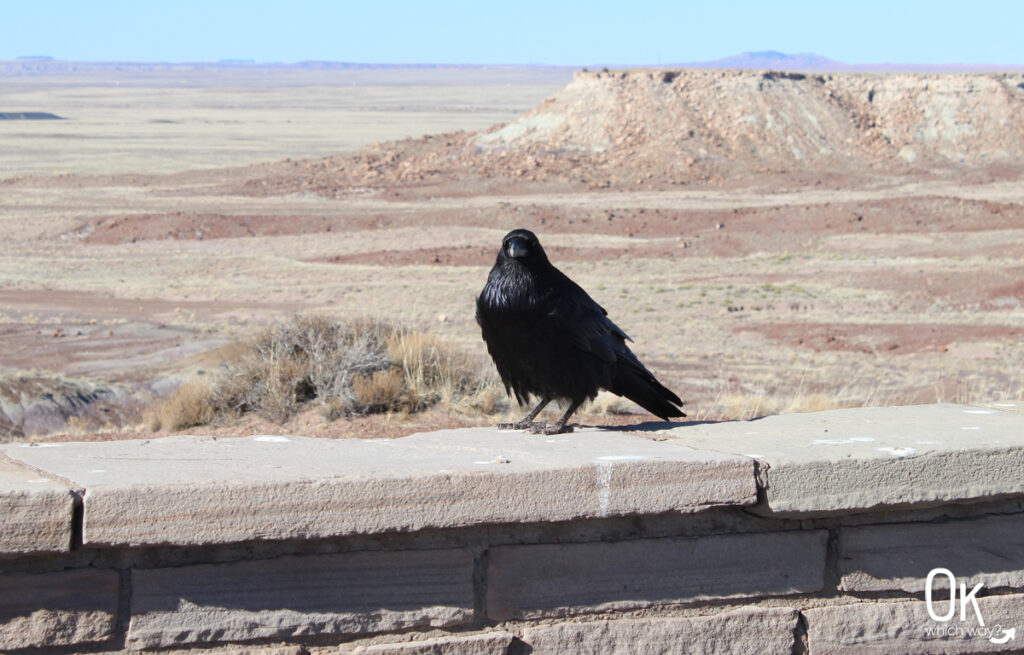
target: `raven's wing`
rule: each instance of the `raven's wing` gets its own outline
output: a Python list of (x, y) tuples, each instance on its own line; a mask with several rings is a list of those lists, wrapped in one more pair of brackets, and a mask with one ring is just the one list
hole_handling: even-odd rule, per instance
[(621, 357), (643, 367), (624, 343), (631, 338), (607, 316), (607, 311), (596, 302), (578, 285), (556, 269), (556, 274), (544, 298), (542, 313), (556, 328), (558, 333), (564, 335), (572, 346), (582, 351), (591, 353), (608, 363), (616, 363)]
[(573, 281), (556, 269), (557, 275), (545, 297), (544, 314), (559, 333), (565, 335), (570, 345), (584, 352), (593, 354), (611, 367), (612, 376), (609, 391), (632, 400), (654, 414), (666, 419), (676, 416), (686, 416), (677, 408), (683, 404), (678, 396), (662, 385), (640, 361), (626, 344), (630, 339), (626, 333), (607, 317), (607, 312)]

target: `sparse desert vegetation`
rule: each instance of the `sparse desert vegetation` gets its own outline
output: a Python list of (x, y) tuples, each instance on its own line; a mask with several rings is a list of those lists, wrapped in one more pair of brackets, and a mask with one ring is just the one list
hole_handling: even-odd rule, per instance
[[(154, 141), (133, 141), (130, 172), (97, 169), (101, 141), (86, 138), (112, 129), (78, 120), (57, 101), (67, 88), (26, 81), (35, 109), (70, 116), (45, 128), (0, 125), (5, 144), (32, 140), (41, 158), (58, 139), (38, 130), (74, 130), (90, 148), (32, 165), (30, 174), (0, 173), (4, 257), (0, 259), (0, 362), (9, 377), (35, 371), (105, 389), (138, 403), (160, 402), (161, 411), (113, 413), (109, 428), (211, 431), (293, 429), (329, 435), (391, 435), (433, 427), (490, 422), (505, 409), (503, 390), (473, 376), (490, 369), (472, 310), (502, 234), (522, 226), (541, 234), (552, 261), (585, 287), (633, 339), (635, 352), (684, 400), (691, 419), (712, 420), (837, 407), (944, 401), (993, 402), (1021, 397), (1024, 362), (1024, 178), (1021, 74), (925, 76), (855, 75), (794, 79), (755, 72), (653, 73), (613, 71), (582, 74), (572, 87), (544, 86), (551, 99), (516, 119), (516, 87), (491, 88), (477, 80), (472, 95), (482, 117), (500, 109), (509, 123), (371, 145), (354, 152), (280, 160), (282, 143), (250, 144), (245, 166), (228, 166), (230, 147), (198, 169), (189, 162), (172, 174), (165, 159), (147, 169)], [(320, 315), (325, 325), (348, 326), (367, 315), (393, 326), (419, 326), (376, 337), (375, 362), (339, 382), (342, 368), (313, 376), (266, 344), (264, 366), (243, 367), (238, 348), (269, 325), (287, 325), (293, 315)], [(212, 124), (201, 138), (184, 123), (142, 123), (131, 128), (200, 148), (204, 139), (231, 134)], [(600, 398), (583, 422), (635, 424), (650, 420), (611, 399)], [(388, 89), (388, 117), (407, 117), (410, 135), (424, 132), (423, 113), (402, 110), (400, 85)], [(288, 120), (286, 114), (239, 108), (246, 131)], [(253, 384), (216, 388), (225, 361)], [(166, 104), (169, 121), (186, 117), (182, 104), (195, 89)], [(414, 92), (444, 108), (447, 86)], [(226, 108), (231, 94), (207, 85), (202, 96)], [(11, 426), (16, 438), (47, 438), (43, 431)], [(120, 89), (118, 99), (131, 107), (132, 89)]]
[(189, 380), (156, 405), (146, 415), (147, 427), (153, 431), (173, 431), (211, 424), (226, 425), (250, 411), (273, 423), (283, 425), (304, 409), (314, 406), (327, 422), (356, 415), (379, 413), (407, 414), (433, 408), (454, 414), (489, 415), (496, 410), (503, 395), (496, 380), (479, 357), (462, 352), (427, 332), (385, 320), (365, 318), (339, 323), (323, 315), (295, 315), (269, 325), (243, 344), (235, 359), (224, 363), (221, 371), (206, 381)]

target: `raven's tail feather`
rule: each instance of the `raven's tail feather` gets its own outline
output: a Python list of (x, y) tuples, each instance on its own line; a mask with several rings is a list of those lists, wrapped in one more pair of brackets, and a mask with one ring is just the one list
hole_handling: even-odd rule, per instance
[(686, 417), (680, 408), (683, 404), (682, 400), (675, 394), (660, 383), (647, 370), (637, 370), (632, 367), (619, 365), (612, 386), (609, 391), (629, 399), (653, 414), (667, 421), (672, 417)]

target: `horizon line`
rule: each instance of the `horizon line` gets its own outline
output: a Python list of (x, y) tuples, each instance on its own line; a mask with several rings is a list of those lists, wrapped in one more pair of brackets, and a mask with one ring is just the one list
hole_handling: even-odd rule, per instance
[[(263, 61), (247, 58), (223, 58), (215, 60), (161, 60), (65, 59), (44, 55), (17, 56), (9, 59), (0, 58), (0, 64), (25, 64), (32, 63), (153, 66), (219, 66), (244, 68), (249, 67), (291, 67), (312, 65), (372, 68), (424, 68), (428, 67), (447, 68), (536, 68), (578, 70), (607, 68), (620, 70), (631, 69), (700, 68), (742, 69), (735, 64), (744, 58), (755, 60), (778, 60), (772, 62), (780, 67), (797, 66), (802, 70), (849, 72), (872, 69), (881, 70), (915, 70), (928, 71), (945, 69), (990, 71), (1001, 70), (1024, 71), (1024, 64), (972, 63), (953, 62), (933, 63), (871, 62), (845, 63), (812, 53), (786, 54), (773, 51), (761, 51), (743, 53), (713, 60), (638, 64), (604, 63), (570, 64), (524, 63), (382, 62), (321, 59), (305, 59), (290, 61)], [(819, 63), (810, 62), (800, 66), (800, 60), (804, 58), (819, 58)], [(765, 57), (777, 54), (782, 57)], [(772, 66), (755, 66), (759, 69)]]

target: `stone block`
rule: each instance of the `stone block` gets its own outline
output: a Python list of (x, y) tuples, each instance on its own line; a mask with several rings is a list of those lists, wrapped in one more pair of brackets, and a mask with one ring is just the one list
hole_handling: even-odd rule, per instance
[(487, 616), (496, 621), (692, 602), (717, 599), (783, 595), (818, 591), (823, 587), (827, 533), (823, 531), (743, 534), (694, 538), (671, 538), (602, 543), (507, 546), (489, 550), (487, 577)]
[(0, 453), (0, 554), (69, 551), (71, 543), (74, 498), (72, 492), (66, 485), (5, 459)]
[(514, 639), (512, 634), (505, 632), (489, 632), (480, 634), (447, 636), (417, 641), (354, 647), (351, 651), (342, 651), (347, 655), (506, 655)]
[(733, 655), (739, 653), (757, 653), (761, 655), (790, 655), (793, 651), (799, 615), (797, 611), (789, 608), (772, 609), (742, 609), (702, 617), (627, 618), (575, 623), (564, 623), (527, 627), (522, 640), (531, 648), (530, 655), (677, 655), (681, 653), (699, 653), (703, 655)]
[(173, 655), (294, 655), (308, 655), (308, 651), (304, 647), (296, 645), (275, 645), (271, 646), (228, 647), (221, 649), (214, 649), (202, 648), (179, 650), (173, 651)]
[[(967, 620), (961, 621), (958, 607), (951, 620), (943, 622), (930, 618), (925, 601), (870, 602), (822, 607), (802, 611), (807, 621), (808, 650), (811, 655), (962, 655), (984, 653), (1021, 652), (1021, 618), (1024, 614), (1024, 594), (990, 596), (977, 599), (984, 625), (980, 624), (972, 607), (968, 603)], [(944, 601), (936, 602), (933, 610), (940, 618), (949, 611), (949, 595)], [(1011, 628), (1015, 629), (1012, 638), (1006, 631)]]
[(132, 570), (133, 590), (127, 644), (133, 648), (162, 648), (183, 644), (278, 639), (303, 636), (364, 634), (424, 627), (449, 627), (467, 624), (473, 619), (473, 555), (466, 549), (387, 552), (364, 552), (306, 556), (294, 556), (229, 563)]
[[(309, 655), (309, 650), (303, 646), (299, 645), (275, 644), (254, 644), (250, 645), (234, 645), (207, 647), (202, 646), (181, 648), (169, 651), (167, 655)], [(101, 655), (126, 655), (123, 651), (115, 653), (104, 653)], [(130, 655), (136, 655), (139, 651), (133, 651)], [(152, 655), (152, 650), (146, 654)]]
[(1024, 495), (1024, 414), (994, 409), (945, 404), (898, 407), (846, 409), (805, 414), (778, 415), (752, 421), (737, 421), (680, 427), (669, 431), (676, 442), (698, 448), (748, 456), (763, 462), (760, 479), (765, 501), (750, 510), (767, 515), (803, 517), (858, 512), (890, 507), (925, 507), (949, 502), (989, 500)]
[[(940, 523), (909, 523), (842, 528), (839, 540), (839, 561), (842, 589), (855, 592), (900, 590), (910, 592), (923, 592), (929, 571), (939, 567), (948, 569), (962, 582), (968, 583), (970, 587), (982, 582), (989, 589), (1001, 587), (1024, 588), (1024, 515), (1000, 515), (977, 519), (957, 520)], [(938, 576), (934, 587), (941, 588), (948, 584), (948, 576)]]
[(23, 648), (65, 646), (107, 641), (113, 636), (117, 619), (119, 576), (114, 570), (78, 569), (51, 573), (0, 575), (0, 652)]
[(710, 506), (753, 504), (757, 498), (751, 458), (698, 451), (678, 444), (657, 442), (634, 435), (594, 429), (563, 435), (547, 436), (482, 428), (442, 431), (396, 439), (340, 440), (269, 436), (239, 438), (179, 437), (148, 440), (56, 444), (51, 448), (5, 448), (6, 454), (75, 482), (84, 488), (84, 543), (120, 545), (199, 545), (263, 539), (294, 539), (501, 523), (557, 521), (673, 511), (693, 511)]

